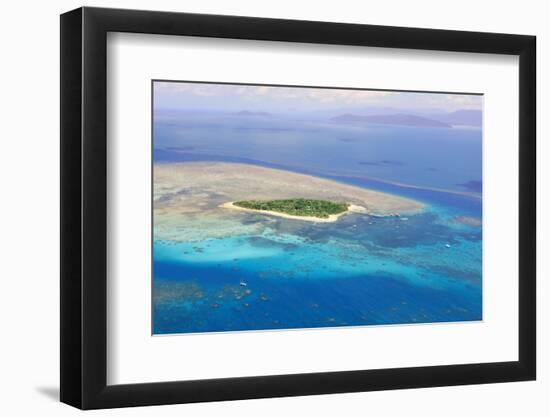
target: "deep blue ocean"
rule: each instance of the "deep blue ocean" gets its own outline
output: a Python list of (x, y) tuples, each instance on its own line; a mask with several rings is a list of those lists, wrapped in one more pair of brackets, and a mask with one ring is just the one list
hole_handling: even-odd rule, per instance
[(309, 174), (414, 199), (428, 204), (425, 212), (405, 218), (348, 215), (336, 222), (301, 227), (298, 235), (285, 218), (278, 221), (276, 227), (254, 235), (245, 234), (185, 242), (154, 241), (153, 316), (153, 334), (305, 328), (482, 320), (482, 230), (480, 225), (482, 214), (481, 186), (482, 176), (482, 131), (473, 127), (429, 128), (380, 125), (357, 126), (341, 125), (299, 116), (244, 116), (192, 113), (175, 115), (156, 113), (154, 125), (154, 163), (221, 161), (253, 164)]

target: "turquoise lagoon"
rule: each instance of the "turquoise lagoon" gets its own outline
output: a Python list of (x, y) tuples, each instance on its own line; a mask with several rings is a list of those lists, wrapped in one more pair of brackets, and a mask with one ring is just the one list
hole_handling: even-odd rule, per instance
[[(482, 229), (476, 222), (464, 222), (464, 218), (482, 220), (481, 180), (482, 137), (480, 128), (426, 128), (385, 126), (353, 127), (332, 125), (317, 121), (301, 121), (294, 118), (257, 117), (252, 120), (220, 115), (172, 115), (168, 113), (157, 115), (154, 129), (155, 164), (192, 161), (227, 161), (253, 164), (315, 175), (345, 183), (407, 197), (426, 203), (428, 207), (422, 213), (406, 217), (375, 217), (350, 213), (334, 223), (316, 223), (296, 225), (296, 221), (281, 219), (266, 221), (265, 216), (251, 214), (240, 221), (260, 225), (253, 234), (241, 233), (223, 237), (176, 241), (153, 239), (153, 334), (163, 334), (423, 323), (474, 321), (482, 319)], [(181, 228), (189, 220), (182, 215)]]

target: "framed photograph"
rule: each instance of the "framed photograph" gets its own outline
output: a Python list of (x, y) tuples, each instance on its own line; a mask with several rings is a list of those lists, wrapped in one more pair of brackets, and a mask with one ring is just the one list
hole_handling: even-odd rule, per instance
[(535, 37), (527, 36), (244, 17), (93, 8), (81, 8), (61, 15), (61, 401), (85, 409), (534, 380), (536, 373)]

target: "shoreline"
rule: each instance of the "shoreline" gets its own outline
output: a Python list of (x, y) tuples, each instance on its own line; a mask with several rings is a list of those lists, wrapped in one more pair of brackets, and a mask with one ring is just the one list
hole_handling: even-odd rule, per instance
[(336, 222), (341, 217), (349, 213), (355, 213), (368, 214), (367, 208), (353, 204), (349, 204), (348, 209), (341, 213), (328, 215), (328, 218), (323, 218), (308, 216), (297, 216), (275, 211), (267, 210), (260, 210), (247, 208), (234, 205), (234, 202), (230, 201), (222, 204), (218, 207), (251, 213), (264, 214), (287, 219), (323, 223), (329, 223)]

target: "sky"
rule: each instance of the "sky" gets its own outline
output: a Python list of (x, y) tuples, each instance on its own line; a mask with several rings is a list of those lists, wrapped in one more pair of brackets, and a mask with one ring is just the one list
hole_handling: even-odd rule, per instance
[(482, 110), (482, 96), (476, 95), (431, 93), (420, 93), (385, 91), (317, 88), (280, 87), (257, 85), (216, 84), (202, 83), (172, 82), (154, 81), (154, 95), (155, 109), (177, 109), (194, 110), (237, 111), (293, 112), (298, 111), (310, 112), (335, 110), (358, 111), (367, 108), (389, 108), (403, 111), (430, 112), (450, 112), (463, 109), (474, 110)]

